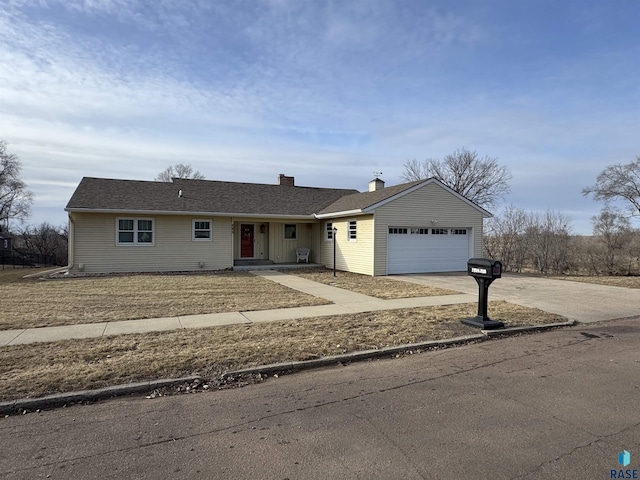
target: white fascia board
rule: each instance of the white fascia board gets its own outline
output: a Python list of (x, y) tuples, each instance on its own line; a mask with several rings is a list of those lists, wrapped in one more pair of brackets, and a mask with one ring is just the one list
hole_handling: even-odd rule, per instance
[(362, 210), (365, 213), (371, 213), (376, 209), (386, 204), (427, 185), (434, 183), (441, 187), (465, 203), (478, 211), (486, 218), (491, 218), (494, 216), (490, 212), (472, 202), (449, 187), (441, 182), (433, 178), (430, 178), (421, 183), (390, 197), (368, 207)]
[(315, 214), (315, 218), (319, 219), (323, 219), (343, 217), (358, 215), (365, 213), (367, 213), (360, 209), (356, 209), (356, 210), (345, 211), (332, 213), (322, 214)]
[(314, 219), (315, 215), (289, 215), (267, 214), (235, 213), (202, 211), (169, 211), (151, 210), (107, 209), (94, 209), (72, 208), (63, 209), (68, 212), (87, 213), (101, 213), (124, 214), (157, 215), (173, 215), (219, 217), (233, 217), (240, 218), (244, 217), (251, 218), (278, 219), (296, 219), (305, 220)]

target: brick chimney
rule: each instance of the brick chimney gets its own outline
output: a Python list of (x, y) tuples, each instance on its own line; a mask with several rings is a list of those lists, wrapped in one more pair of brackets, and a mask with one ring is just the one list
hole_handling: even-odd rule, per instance
[(294, 181), (294, 177), (292, 176), (287, 176), (283, 174), (279, 174), (278, 179), (278, 185), (289, 186), (293, 187), (294, 185), (295, 187)]

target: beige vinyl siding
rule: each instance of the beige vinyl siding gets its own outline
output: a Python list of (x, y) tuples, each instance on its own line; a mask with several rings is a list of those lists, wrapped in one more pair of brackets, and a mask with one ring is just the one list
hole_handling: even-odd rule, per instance
[[(296, 249), (299, 247), (306, 247), (310, 249), (310, 262), (315, 262), (317, 257), (317, 251), (314, 251), (313, 245), (318, 243), (314, 239), (314, 230), (313, 223), (301, 223), (293, 221), (288, 222), (271, 222), (269, 225), (269, 260), (278, 263), (297, 263)], [(296, 235), (296, 239), (284, 239), (284, 224), (297, 224)]]
[(375, 275), (387, 275), (387, 238), (389, 226), (412, 227), (457, 228), (467, 228), (472, 239), (473, 256), (482, 257), (482, 236), (483, 218), (481, 213), (476, 209), (435, 183), (431, 183), (381, 206), (375, 210)]
[[(187, 216), (161, 215), (94, 214), (73, 212), (71, 216), (73, 220), (73, 243), (74, 248), (72, 272), (78, 272), (81, 263), (85, 273), (177, 271), (216, 270), (232, 267), (231, 221), (227, 218), (218, 218), (198, 216), (197, 220), (212, 220), (212, 241), (192, 241), (193, 220), (197, 217)], [(154, 222), (154, 246), (116, 245), (116, 218), (151, 218)]]
[[(330, 220), (338, 230), (336, 234), (336, 269), (369, 275), (373, 275), (374, 229), (374, 215), (362, 215), (360, 216), (343, 218)], [(321, 263), (333, 269), (333, 242), (325, 240), (325, 233), (326, 221), (322, 221), (320, 232), (322, 240), (321, 255)], [(348, 241), (348, 223), (353, 220), (357, 220), (357, 241)]]

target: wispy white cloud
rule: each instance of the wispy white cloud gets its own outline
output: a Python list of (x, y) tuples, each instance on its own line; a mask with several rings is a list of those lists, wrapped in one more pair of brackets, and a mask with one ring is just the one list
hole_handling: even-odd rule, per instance
[[(444, 2), (397, 2), (390, 0), (317, 1), (277, 0), (184, 1), (180, 0), (9, 0), (0, 11), (0, 64), (10, 67), (0, 70), (0, 134), (23, 159), (26, 177), (36, 191), (37, 207), (51, 208), (50, 199), (65, 204), (77, 179), (85, 175), (151, 179), (170, 163), (189, 161), (209, 178), (270, 182), (277, 173), (295, 174), (300, 184), (365, 188), (372, 171), (383, 171), (389, 184), (399, 180), (403, 162), (411, 158), (441, 157), (461, 145), (500, 159), (514, 171), (514, 198), (539, 208), (544, 202), (588, 209), (582, 197), (567, 200), (565, 183), (577, 191), (607, 163), (635, 158), (639, 92), (633, 83), (639, 68), (630, 59), (638, 57), (638, 41), (566, 46), (564, 32), (545, 30), (545, 36), (534, 35), (536, 22), (550, 28), (550, 19), (535, 19), (535, 8), (524, 2), (523, 12), (506, 1), (495, 14), (473, 2), (454, 5)], [(587, 32), (607, 32), (607, 22), (577, 16), (562, 23), (563, 6), (553, 19), (578, 38), (588, 38)], [(538, 50), (541, 40), (557, 48)], [(530, 185), (532, 180), (544, 182), (545, 188)]]

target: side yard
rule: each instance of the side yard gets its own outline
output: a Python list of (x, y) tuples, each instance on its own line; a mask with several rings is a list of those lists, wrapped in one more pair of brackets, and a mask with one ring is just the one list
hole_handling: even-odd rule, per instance
[(555, 276), (551, 278), (579, 282), (599, 284), (603, 285), (623, 287), (627, 288), (640, 289), (640, 276), (572, 276), (567, 275), (563, 276)]

